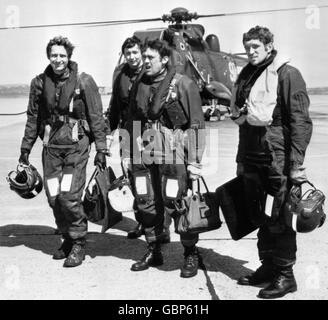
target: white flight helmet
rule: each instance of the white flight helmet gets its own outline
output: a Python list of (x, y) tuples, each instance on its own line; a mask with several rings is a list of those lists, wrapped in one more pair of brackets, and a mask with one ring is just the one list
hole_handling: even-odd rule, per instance
[(108, 195), (108, 199), (111, 206), (114, 210), (120, 212), (124, 212), (133, 211), (134, 197), (131, 191), (129, 181), (126, 177), (122, 175), (122, 176), (116, 179), (112, 184), (109, 190)]

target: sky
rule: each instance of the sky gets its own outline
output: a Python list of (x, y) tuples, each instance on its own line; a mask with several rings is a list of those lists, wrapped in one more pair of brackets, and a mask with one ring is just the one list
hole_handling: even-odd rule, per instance
[[(287, 12), (263, 13), (199, 19), (192, 22), (202, 24), (205, 28), (205, 35), (215, 34), (220, 38), (221, 50), (232, 53), (244, 51), (242, 44), (242, 34), (255, 25), (267, 26), (275, 35), (275, 49), (291, 58), (290, 64), (300, 69), (308, 87), (328, 86), (328, 8), (316, 9), (321, 5), (328, 5), (328, 0), (166, 0), (162, 1), (154, 0), (12, 0), (0, 0), (0, 27), (11, 25), (22, 25), (85, 22), (111, 20), (157, 18), (177, 7), (182, 7), (199, 14), (231, 13), (297, 7), (308, 7), (308, 9)], [(16, 29), (0, 30), (0, 84), (29, 84), (32, 78), (43, 71), (49, 62), (46, 56), (45, 49), (49, 39), (57, 35), (67, 36), (76, 47), (72, 59), (79, 63), (79, 70), (91, 74), (99, 86), (111, 86), (112, 73), (118, 61), (122, 42), (137, 30), (166, 27), (167, 23), (158, 22), (96, 27), (55, 27), (39, 29)]]

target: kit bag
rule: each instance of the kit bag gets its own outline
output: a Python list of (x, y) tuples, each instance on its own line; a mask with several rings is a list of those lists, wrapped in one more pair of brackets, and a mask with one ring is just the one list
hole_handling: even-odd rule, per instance
[(104, 232), (111, 227), (117, 223), (122, 220), (122, 213), (116, 211), (112, 209), (109, 203), (108, 196), (108, 192), (113, 182), (116, 178), (115, 174), (110, 166), (103, 170), (97, 166), (91, 177), (85, 190), (85, 196), (84, 194), (83, 204), (84, 210), (88, 220), (91, 222), (100, 222), (102, 225), (102, 232)]
[(216, 198), (222, 211), (225, 221), (228, 227), (230, 233), (233, 240), (238, 240), (244, 237), (254, 231), (259, 227), (251, 221), (247, 208), (245, 200), (243, 179), (240, 175), (222, 185), (216, 189)]
[[(177, 214), (174, 218), (175, 232), (179, 234), (197, 234), (217, 229), (221, 227), (222, 222), (219, 213), (219, 206), (215, 198), (215, 193), (210, 193), (203, 177), (200, 177), (197, 181), (197, 191), (194, 190), (194, 181), (192, 184), (192, 194), (176, 201)], [(201, 194), (200, 188), (200, 179), (205, 186), (206, 192)]]

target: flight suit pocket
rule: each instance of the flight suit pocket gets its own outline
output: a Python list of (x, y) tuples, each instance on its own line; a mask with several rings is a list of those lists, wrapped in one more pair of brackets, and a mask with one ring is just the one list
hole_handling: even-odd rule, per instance
[(177, 199), (179, 196), (181, 192), (180, 193), (179, 180), (175, 177), (171, 177), (163, 176), (163, 193), (164, 199)]
[(137, 202), (145, 203), (150, 201), (154, 199), (154, 192), (152, 186), (150, 174), (149, 172), (140, 172), (136, 174), (133, 174), (134, 186), (135, 191), (135, 195)]
[(77, 142), (74, 138), (74, 141), (72, 137), (73, 124), (67, 124), (65, 123), (58, 127), (54, 125), (52, 129), (50, 135), (49, 143), (55, 145), (71, 145), (76, 143)]
[(183, 108), (178, 101), (174, 100), (166, 105), (164, 113), (171, 129), (179, 128), (183, 127), (188, 123), (188, 119)]

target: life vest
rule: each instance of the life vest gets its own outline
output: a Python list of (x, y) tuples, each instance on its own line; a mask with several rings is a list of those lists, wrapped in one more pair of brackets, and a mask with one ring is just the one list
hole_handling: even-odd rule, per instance
[(170, 129), (183, 128), (189, 121), (187, 116), (183, 108), (180, 104), (177, 89), (177, 85), (183, 75), (176, 73), (175, 69), (172, 68), (168, 70), (166, 75), (156, 90), (149, 99), (149, 104), (146, 110), (142, 110), (137, 102), (138, 88), (139, 85), (142, 80), (142, 76), (138, 77), (133, 86), (131, 92), (131, 103), (133, 104), (131, 110), (135, 110), (137, 115), (138, 113), (142, 121), (147, 122), (159, 122), (166, 127)]
[(69, 61), (70, 75), (58, 89), (53, 79), (53, 72), (50, 65), (47, 67), (44, 73), (40, 75), (43, 89), (41, 97), (42, 101), (41, 116), (41, 137), (45, 146), (53, 145), (62, 146), (70, 145), (80, 140), (85, 133), (90, 135), (90, 129), (86, 118), (85, 105), (83, 101), (80, 76), (77, 71), (77, 65), (75, 62)]

